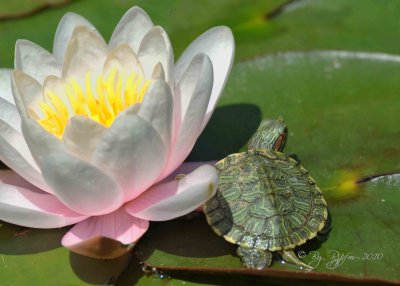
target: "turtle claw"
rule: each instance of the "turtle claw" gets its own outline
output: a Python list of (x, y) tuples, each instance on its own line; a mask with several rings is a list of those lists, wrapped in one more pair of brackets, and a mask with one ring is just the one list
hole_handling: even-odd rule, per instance
[(180, 180), (186, 177), (186, 174), (180, 173), (175, 176), (175, 180), (179, 181)]
[(301, 161), (298, 155), (296, 154), (290, 154), (289, 157), (293, 159), (299, 164), (301, 164)]
[(280, 256), (281, 254), (283, 260), (290, 263), (295, 264), (299, 266), (308, 271), (310, 271), (314, 269), (314, 268), (306, 264), (299, 260), (299, 258), (295, 255), (293, 251), (283, 250), (281, 250), (280, 252)]

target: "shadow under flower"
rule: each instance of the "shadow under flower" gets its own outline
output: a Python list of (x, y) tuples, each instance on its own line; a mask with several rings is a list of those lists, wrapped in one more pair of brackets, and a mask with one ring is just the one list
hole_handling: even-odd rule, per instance
[[(130, 262), (132, 254), (128, 252), (121, 256), (117, 258), (113, 259), (97, 259), (85, 256), (70, 252), (70, 261), (71, 267), (73, 271), (82, 281), (95, 285), (105, 285), (114, 284), (121, 273), (125, 270), (127, 266)], [(138, 263), (137, 269), (141, 272), (141, 271)]]
[(143, 238), (138, 243), (133, 250), (141, 261), (145, 261), (156, 250), (183, 257), (203, 258), (223, 256), (224, 255), (234, 255), (236, 248), (237, 247), (226, 242), (223, 238), (216, 235), (207, 223), (203, 214), (198, 214), (198, 217), (190, 218), (186, 217), (165, 222), (152, 222), (150, 228)]
[[(70, 227), (54, 229), (40, 229), (28, 228), (15, 225), (0, 221), (0, 254), (9, 255), (29, 255), (42, 253), (57, 249), (61, 247), (61, 240)], [(87, 283), (95, 285), (108, 285), (114, 283), (119, 275), (125, 270), (131, 259), (131, 253), (130, 251), (115, 259), (97, 259), (69, 252), (69, 258), (70, 266), (75, 275), (81, 280)], [(137, 262), (137, 271), (138, 275), (142, 275), (141, 268)], [(65, 265), (66, 269), (69, 266)]]
[(0, 163), (0, 170), (5, 170), (9, 169), (1, 160)]
[(186, 161), (204, 161), (219, 160), (230, 154), (238, 152), (245, 146), (250, 138), (256, 131), (262, 119), (261, 109), (255, 105), (242, 103), (240, 104), (235, 104), (227, 105), (216, 108), (209, 122), (201, 135), (198, 139), (192, 151)]
[(7, 223), (0, 221), (0, 253), (8, 255), (22, 255), (38, 253), (55, 249), (61, 247), (61, 239), (68, 230), (69, 227), (54, 229), (36, 229), (23, 227)]
[(142, 270), (143, 264), (142, 262), (146, 262), (150, 258), (157, 252), (167, 253), (184, 259), (191, 258), (207, 258), (223, 256), (235, 256), (237, 246), (226, 242), (223, 238), (216, 235), (207, 223), (203, 213), (194, 212), (185, 217), (165, 222), (152, 222), (149, 229), (133, 249), (133, 254), (130, 263), (126, 269), (117, 280), (116, 285), (124, 286), (135, 285), (144, 275), (159, 279), (163, 279), (168, 277), (163, 277), (161, 272), (159, 276), (156, 272), (146, 273)]

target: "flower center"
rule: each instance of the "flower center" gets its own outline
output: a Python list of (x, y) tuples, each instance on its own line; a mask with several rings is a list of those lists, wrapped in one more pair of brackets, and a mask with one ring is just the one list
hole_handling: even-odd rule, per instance
[(115, 68), (109, 74), (107, 78), (101, 75), (94, 79), (89, 71), (86, 75), (83, 89), (75, 79), (69, 80), (65, 87), (65, 97), (59, 96), (54, 91), (46, 90), (44, 94), (44, 100), (39, 102), (38, 106), (43, 116), (37, 116), (36, 112), (32, 112), (40, 125), (50, 133), (54, 134), (57, 138), (62, 138), (66, 126), (70, 117), (74, 115), (83, 115), (107, 127), (111, 125), (119, 113), (126, 108), (137, 103), (141, 103), (148, 88), (151, 80), (147, 80), (133, 72), (126, 76), (120, 74)]

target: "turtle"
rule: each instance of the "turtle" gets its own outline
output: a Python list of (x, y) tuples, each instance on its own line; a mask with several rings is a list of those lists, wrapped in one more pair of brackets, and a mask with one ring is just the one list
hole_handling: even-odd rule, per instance
[(204, 206), (204, 212), (208, 223), (216, 234), (223, 237), (226, 241), (238, 245), (236, 253), (240, 257), (244, 267), (255, 269), (264, 269), (272, 263), (272, 252), (278, 252), (284, 261), (295, 264), (306, 270), (313, 269), (301, 261), (293, 252), (294, 248), (317, 236), (317, 234), (325, 234), (329, 229), (327, 204), (320, 190), (313, 179), (299, 161), (283, 153), (289, 129), (280, 116), (277, 120), (269, 119), (263, 120), (255, 134), (249, 139), (247, 151), (229, 155), (215, 164), (219, 179), (217, 192)]

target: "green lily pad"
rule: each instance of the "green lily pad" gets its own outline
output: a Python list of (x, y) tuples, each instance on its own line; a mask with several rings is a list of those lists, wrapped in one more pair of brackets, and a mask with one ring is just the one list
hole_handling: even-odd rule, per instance
[(60, 243), (63, 236), (70, 228), (50, 229), (46, 230), (40, 229), (31, 229), (5, 223), (0, 221), (0, 275), (2, 285), (8, 285), (12, 286), (27, 285), (106, 285), (114, 282), (121, 273), (126, 267), (130, 259), (130, 255), (128, 254), (116, 259), (102, 260), (86, 257), (73, 253), (62, 247)]
[(68, 255), (68, 251), (60, 247), (60, 240), (65, 230), (41, 230), (29, 229), (16, 226), (1, 222), (0, 233), (0, 271), (1, 283), (5, 285), (56, 285), (61, 281), (69, 281), (70, 285), (79, 285), (80, 279), (70, 270)]
[(372, 0), (331, 0), (327, 1), (321, 0), (294, 0), (277, 15), (271, 19), (266, 19), (267, 12), (260, 10), (252, 15), (247, 23), (236, 23), (239, 25), (233, 27), (237, 41), (237, 48), (240, 58), (252, 58), (258, 55), (262, 55), (268, 52), (301, 50), (345, 50), (382, 52), (400, 54), (398, 31), (400, 27), (398, 17), (400, 10), (400, 2), (389, 0), (378, 1)]
[[(170, 36), (176, 57), (187, 47), (189, 43), (202, 33), (214, 26), (223, 25), (234, 26), (238, 23), (246, 22), (261, 11), (269, 13), (287, 0), (256, 0), (250, 6), (246, 0), (233, 1), (217, 0), (204, 0), (200, 2), (194, 1), (176, 0), (172, 1), (154, 0), (124, 1), (95, 0), (97, 1), (81, 0), (79, 1), (71, 1), (69, 5), (60, 6), (56, 8), (47, 9), (24, 18), (19, 18), (0, 22), (0, 32), (1, 36), (0, 47), (0, 65), (12, 68), (15, 42), (18, 39), (27, 39), (34, 42), (50, 51), (52, 50), (53, 38), (58, 23), (64, 14), (71, 11), (86, 17), (101, 33), (108, 40), (117, 23), (124, 13), (131, 7), (137, 5), (147, 12), (155, 24), (163, 27)], [(11, 14), (15, 12), (16, 6), (11, 3), (0, 5), (0, 11)], [(44, 1), (34, 0), (24, 0), (30, 3), (24, 10), (29, 10)]]
[(56, 7), (68, 4), (69, 0), (23, 0), (16, 2), (8, 1), (4, 1), (0, 2), (0, 19), (3, 20), (18, 19), (24, 17), (26, 17), (52, 7)]
[[(228, 25), (233, 31), (236, 43), (236, 60), (250, 59), (268, 52), (296, 50), (330, 49), (400, 53), (400, 39), (397, 32), (400, 28), (399, 14), (400, 6), (396, 0), (382, 0), (378, 3), (374, 0), (337, 0), (321, 1), (299, 0), (295, 1), (279, 0), (256, 0), (252, 1), (242, 0), (229, 1), (219, 0), (188, 1), (182, 0), (166, 1), (158, 0), (118, 1), (98, 0), (94, 1), (80, 0), (60, 7), (43, 10), (28, 17), (0, 22), (0, 65), (12, 68), (15, 42), (18, 39), (28, 39), (51, 51), (54, 34), (58, 23), (65, 13), (71, 11), (81, 14), (93, 23), (107, 40), (110, 36), (116, 24), (125, 11), (133, 5), (138, 5), (146, 11), (157, 25), (164, 27), (171, 39), (176, 57), (201, 33), (216, 25)], [(4, 14), (12, 14), (21, 10), (28, 11), (48, 1), (42, 0), (24, 0), (25, 6), (18, 2), (18, 7), (11, 1), (3, 1), (0, 11)], [(65, 1), (54, 0), (49, 3)], [(292, 1), (291, 5), (282, 5)]]

